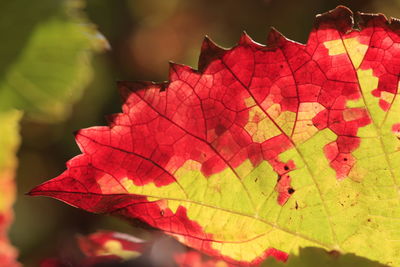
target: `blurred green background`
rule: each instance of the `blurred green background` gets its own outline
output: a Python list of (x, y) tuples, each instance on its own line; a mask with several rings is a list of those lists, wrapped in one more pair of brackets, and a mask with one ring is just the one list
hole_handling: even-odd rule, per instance
[[(226, 47), (234, 46), (244, 29), (256, 42), (265, 43), (269, 26), (274, 26), (288, 38), (305, 43), (316, 14), (328, 11), (340, 4), (348, 6), (354, 11), (381, 12), (388, 16), (400, 17), (400, 1), (364, 0), (333, 1), (329, 0), (219, 0), (89, 0), (85, 2), (72, 0), (17, 1), (2, 0), (9, 9), (0, 8), (1, 12), (12, 12), (13, 20), (0, 18), (0, 32), (8, 38), (0, 44), (0, 72), (15, 68), (14, 59), (23, 55), (40, 65), (30, 65), (23, 70), (25, 74), (41, 81), (37, 86), (29, 86), (17, 75), (22, 67), (8, 76), (16, 85), (8, 89), (2, 89), (0, 76), (0, 108), (10, 106), (28, 110), (21, 122), (22, 143), (18, 153), (19, 163), (17, 174), (18, 197), (15, 206), (15, 220), (10, 233), (11, 240), (19, 250), (19, 261), (28, 266), (35, 266), (39, 260), (51, 256), (56, 256), (74, 246), (74, 235), (91, 233), (99, 229), (111, 229), (130, 233), (146, 238), (146, 232), (114, 218), (91, 214), (68, 206), (55, 200), (43, 198), (33, 198), (23, 195), (34, 186), (58, 175), (65, 169), (65, 162), (79, 153), (72, 134), (76, 129), (105, 124), (104, 115), (120, 111), (120, 101), (115, 82), (119, 80), (140, 80), (163, 81), (168, 79), (168, 60), (196, 67), (202, 39), (206, 34), (217, 43)], [(74, 36), (75, 31), (83, 30), (90, 38), (90, 43), (82, 42), (84, 53), (74, 53), (78, 38), (67, 38), (63, 29), (61, 34), (56, 28), (48, 30), (39, 38), (33, 52), (25, 52), (29, 47), (26, 42), (30, 40), (37, 23), (53, 21), (55, 7), (62, 2), (68, 2), (63, 16), (69, 16), (70, 23), (85, 27), (73, 29), (68, 36)], [(62, 39), (55, 41), (57, 62), (41, 65), (42, 59), (48, 57), (46, 62), (51, 62), (52, 58), (42, 51), (48, 51), (46, 44), (55, 38)], [(23, 86), (21, 95), (32, 94), (33, 98), (24, 102), (12, 94)], [(49, 87), (45, 97), (36, 91), (35, 87)], [(109, 50), (106, 41), (95, 31), (96, 27), (109, 43)], [(9, 96), (2, 95), (1, 90), (8, 91)], [(60, 93), (67, 84), (66, 93)], [(45, 104), (45, 99), (54, 105)], [(35, 6), (34, 13), (29, 5)], [(50, 84), (50, 78), (56, 81)], [(71, 53), (76, 57), (72, 60)], [(62, 66), (63, 72), (58, 71)]]

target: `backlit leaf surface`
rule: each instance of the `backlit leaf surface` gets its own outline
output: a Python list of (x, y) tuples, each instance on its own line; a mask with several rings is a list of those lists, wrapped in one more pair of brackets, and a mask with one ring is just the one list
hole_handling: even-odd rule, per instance
[(77, 131), (76, 139), (82, 153), (68, 162), (65, 173), (31, 190), (31, 194), (50, 196), (91, 212), (108, 213), (141, 220), (172, 235), (185, 244), (230, 262), (255, 265), (270, 255), (285, 261), (288, 253), (298, 253), (300, 247), (313, 246), (366, 257), (387, 264), (400, 265), (400, 207), (399, 203), (400, 165), (400, 100), (397, 96), (400, 70), (400, 23), (396, 20), (388, 22), (384, 16), (359, 14), (359, 30), (353, 29), (353, 15), (347, 8), (339, 7), (318, 17), (305, 45), (288, 40), (275, 30), (270, 32), (266, 46), (255, 43), (244, 33), (237, 46), (227, 50), (220, 48), (207, 39), (203, 42), (198, 71), (173, 63), (170, 68), (170, 82), (161, 84), (121, 82), (119, 86), (124, 98), (123, 113), (110, 117), (110, 127), (94, 127)]

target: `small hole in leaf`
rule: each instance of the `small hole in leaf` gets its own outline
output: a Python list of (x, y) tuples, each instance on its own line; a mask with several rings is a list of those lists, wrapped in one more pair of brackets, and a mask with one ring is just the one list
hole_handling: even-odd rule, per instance
[(296, 191), (292, 188), (289, 188), (288, 191), (289, 194), (292, 194)]
[(349, 160), (347, 158), (343, 158), (344, 162), (345, 161)]
[(290, 169), (289, 168), (286, 164), (284, 167), (284, 171), (285, 169), (286, 171)]

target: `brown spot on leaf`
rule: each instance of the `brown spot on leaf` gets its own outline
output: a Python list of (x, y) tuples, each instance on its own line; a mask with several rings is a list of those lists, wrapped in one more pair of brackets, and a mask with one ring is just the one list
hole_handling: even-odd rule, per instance
[(328, 252), (328, 254), (335, 258), (339, 257), (341, 255), (339, 251), (335, 250), (332, 250)]
[(215, 129), (215, 133), (219, 136), (223, 134), (227, 129), (222, 125), (220, 125), (220, 124), (216, 126)]

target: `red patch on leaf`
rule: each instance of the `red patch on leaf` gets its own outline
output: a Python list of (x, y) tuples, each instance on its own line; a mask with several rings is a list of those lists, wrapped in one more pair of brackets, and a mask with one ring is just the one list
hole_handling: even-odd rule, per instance
[(272, 248), (269, 248), (265, 253), (265, 258), (272, 256), (273, 257), (279, 261), (286, 262), (288, 258), (288, 254), (276, 249)]
[(392, 126), (392, 131), (396, 136), (399, 140), (400, 138), (400, 123), (397, 123)]
[[(76, 139), (82, 153), (68, 162), (66, 171), (56, 178), (33, 189), (30, 195), (45, 195), (54, 197), (73, 205), (96, 213), (111, 213), (141, 220), (174, 236), (186, 244), (211, 255), (231, 260), (212, 247), (213, 235), (205, 232), (202, 226), (187, 216), (186, 208), (179, 206), (175, 212), (168, 208), (163, 197), (132, 194), (128, 187), (133, 184), (137, 187), (154, 184), (159, 189), (174, 183), (185, 193), (176, 174), (186, 162), (193, 161), (205, 177), (217, 176), (226, 169), (232, 170), (232, 179), (243, 180), (234, 170), (249, 159), (254, 168), (265, 160), (271, 165), (277, 176), (267, 179), (277, 179), (275, 189), (278, 193), (278, 204), (283, 206), (296, 191), (291, 184), (290, 172), (297, 168), (292, 160), (282, 161), (281, 154), (306, 142), (321, 130), (328, 129), (336, 135), (336, 140), (324, 146), (323, 151), (338, 179), (345, 179), (357, 161), (352, 154), (360, 145), (359, 129), (371, 123), (371, 118), (365, 107), (353, 108), (352, 104), (364, 101), (362, 84), (359, 80), (358, 70), (366, 71), (379, 80), (377, 88), (368, 88), (380, 100), (375, 103), (385, 110), (390, 108), (392, 95), (397, 94), (400, 52), (393, 42), (400, 43), (397, 27), (389, 23), (381, 16), (361, 15), (360, 30), (353, 30), (352, 14), (347, 8), (339, 7), (332, 11), (318, 16), (306, 46), (290, 41), (274, 29), (269, 33), (267, 46), (256, 44), (246, 34), (241, 37), (238, 45), (228, 50), (222, 49), (206, 38), (203, 44), (199, 62), (199, 72), (183, 65), (171, 64), (169, 82), (160, 84), (124, 82), (118, 84), (124, 100), (123, 112), (110, 117), (110, 127), (93, 127), (77, 132)], [(336, 46), (329, 47), (330, 41), (344, 43), (348, 40), (366, 48), (362, 61), (357, 63), (346, 50)], [(285, 255), (270, 248), (265, 251), (283, 259)], [(400, 127), (396, 123), (392, 132), (398, 133)], [(309, 106), (317, 109), (307, 110)]]

